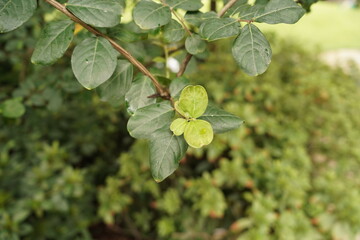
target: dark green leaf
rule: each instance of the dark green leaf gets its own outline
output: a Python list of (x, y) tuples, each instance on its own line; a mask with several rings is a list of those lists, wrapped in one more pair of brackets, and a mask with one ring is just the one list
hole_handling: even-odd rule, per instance
[(252, 5), (254, 6), (247, 5), (243, 7), (238, 9), (239, 16), (238, 17), (243, 20), (253, 20), (254, 16), (260, 12), (264, 10), (265, 5), (259, 4), (257, 5)]
[(182, 9), (189, 11), (194, 11), (200, 9), (203, 5), (201, 1), (202, 0), (166, 0), (166, 3), (171, 7), (175, 9), (179, 8)]
[(178, 98), (179, 97), (181, 92), (190, 82), (187, 78), (183, 77), (179, 77), (172, 80), (169, 88), (171, 96), (174, 98)]
[(151, 1), (141, 0), (135, 7), (133, 11), (133, 16), (135, 23), (143, 29), (153, 29), (164, 25), (170, 22), (171, 18), (171, 12), (169, 7), (168, 6), (164, 6)]
[(50, 64), (61, 58), (69, 46), (73, 38), (74, 28), (74, 22), (70, 20), (64, 20), (62, 21), (52, 22), (47, 25), (43, 30), (39, 40), (37, 43), (31, 59), (32, 62), (36, 64)]
[(163, 128), (154, 133), (150, 141), (150, 166), (153, 178), (158, 182), (162, 181), (174, 172), (178, 168), (180, 160), (183, 158), (187, 150), (188, 146), (185, 141), (183, 136), (176, 136), (172, 133), (168, 127)]
[(204, 22), (200, 27), (200, 33), (202, 37), (208, 41), (212, 41), (224, 38), (235, 36), (239, 34), (240, 32), (240, 25), (237, 19), (229, 18), (213, 18), (215, 19), (210, 19)]
[[(122, 25), (119, 25), (109, 29), (108, 32), (109, 36), (120, 41), (129, 43), (138, 41), (146, 39), (148, 35), (147, 33), (138, 33), (134, 31), (131, 29), (130, 24), (125, 24), (127, 25), (120, 24)], [(138, 26), (134, 24), (136, 27)]]
[(159, 103), (155, 103), (142, 108), (137, 109), (135, 113), (131, 116), (128, 122), (127, 127), (129, 133), (132, 137), (141, 139), (142, 138), (146, 139), (151, 137), (152, 134), (157, 130), (166, 126), (169, 128), (172, 119), (175, 113), (174, 109), (171, 106), (168, 101)]
[(22, 116), (25, 112), (25, 108), (20, 99), (10, 99), (5, 101), (1, 104), (0, 105), (0, 115), (1, 113), (4, 117), (11, 118), (18, 118)]
[(239, 117), (229, 113), (217, 107), (210, 105), (209, 105), (205, 112), (199, 119), (202, 119), (208, 121), (211, 125), (214, 131), (214, 133), (221, 133), (229, 131), (237, 128), (244, 122)]
[(292, 0), (271, 0), (265, 7), (263, 10), (264, 11), (260, 11), (255, 15), (254, 19), (258, 22), (264, 22), (270, 24), (275, 24), (282, 23), (293, 24), (297, 22), (305, 13), (305, 10), (299, 5)]
[(200, 38), (200, 36), (194, 33), (191, 36), (187, 37), (187, 38), (185, 42), (185, 47), (188, 52), (193, 55), (195, 55), (204, 52), (206, 49), (206, 42)]
[(0, 33), (8, 32), (14, 30), (20, 26), (30, 18), (33, 14), (37, 6), (37, 0), (0, 0)]
[(70, 11), (76, 16), (86, 23), (96, 27), (113, 27), (120, 23), (120, 17), (123, 10), (123, 4), (116, 0), (69, 0), (66, 4), (66, 8)]
[(112, 47), (110, 43), (104, 38), (99, 37), (97, 38), (90, 38), (86, 39), (78, 45), (76, 47), (74, 50), (71, 61), (73, 71), (77, 79), (83, 86), (89, 90), (95, 88), (110, 78), (114, 71), (115, 70), (117, 61), (116, 62), (117, 55), (115, 51)]
[(98, 89), (101, 100), (106, 101), (114, 105), (119, 105), (124, 101), (125, 95), (129, 89), (130, 89), (133, 77), (133, 65), (129, 62), (125, 60), (117, 60), (117, 66), (114, 73), (111, 78), (101, 85), (100, 85)]
[(131, 86), (130, 90), (126, 93), (125, 98), (126, 101), (128, 106), (128, 110), (130, 113), (134, 113), (137, 109), (147, 106), (156, 102), (156, 98), (148, 98), (148, 96), (152, 95), (155, 93), (155, 89), (151, 81), (148, 77), (142, 75), (136, 78), (135, 78)]
[(179, 41), (183, 38), (185, 34), (185, 30), (183, 29), (182, 25), (175, 20), (172, 19), (167, 25), (165, 25), (163, 34), (164, 38), (167, 42), (175, 42)]
[(266, 71), (271, 61), (272, 52), (269, 44), (265, 37), (261, 32), (254, 24), (248, 24), (244, 26), (239, 37), (235, 41), (232, 48), (232, 53), (237, 63), (244, 72), (252, 76), (255, 76), (261, 74)]
[(199, 27), (204, 21), (209, 19), (218, 18), (217, 14), (214, 12), (209, 12), (203, 13), (199, 11), (195, 11), (191, 12), (192, 11), (185, 13), (184, 19), (189, 23), (197, 27)]

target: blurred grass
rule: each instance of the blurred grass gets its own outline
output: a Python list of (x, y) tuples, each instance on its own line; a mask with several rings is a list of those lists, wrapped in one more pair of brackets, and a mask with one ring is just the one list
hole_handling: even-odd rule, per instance
[(323, 50), (332, 50), (342, 48), (353, 48), (360, 49), (360, 8), (355, 9), (347, 8), (338, 4), (323, 2), (319, 2), (312, 6), (311, 13), (307, 14), (297, 23), (293, 25), (280, 24), (276, 25), (259, 24), (259, 29), (266, 31), (272, 31), (278, 34), (279, 37), (284, 38), (289, 38), (303, 45), (309, 45), (305, 47), (319, 47)]

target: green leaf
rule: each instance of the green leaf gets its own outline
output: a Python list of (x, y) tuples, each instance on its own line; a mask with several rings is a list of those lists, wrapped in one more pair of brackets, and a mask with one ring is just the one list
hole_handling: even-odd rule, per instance
[(34, 50), (31, 60), (34, 64), (44, 64), (44, 65), (53, 63), (57, 60), (62, 57), (65, 52), (68, 48), (72, 40), (75, 26), (74, 22), (70, 20), (65, 20), (59, 21), (49, 23), (43, 30)]
[(139, 77), (135, 78), (131, 86), (130, 90), (126, 93), (125, 98), (126, 101), (128, 105), (128, 110), (130, 113), (134, 113), (137, 109), (147, 106), (156, 102), (156, 98), (148, 98), (148, 96), (152, 95), (155, 93), (155, 89), (151, 81), (148, 77), (141, 75)]
[(202, 0), (166, 0), (166, 3), (171, 7), (175, 9), (179, 8), (188, 11), (194, 11), (200, 9), (203, 5), (201, 1)]
[(238, 13), (244, 9), (251, 7), (248, 3), (248, 0), (237, 0), (235, 4), (233, 4), (231, 8), (228, 9), (224, 15), (224, 17), (228, 17), (233, 16)]
[(239, 117), (225, 111), (217, 107), (210, 105), (207, 108), (207, 109), (203, 115), (199, 118), (205, 120), (210, 123), (213, 129), (214, 133), (221, 133), (229, 131), (238, 128), (244, 122)]
[(243, 27), (242, 31), (239, 37), (237, 37), (233, 45), (232, 49), (232, 53), (237, 63), (243, 71), (249, 75), (254, 76), (261, 74), (266, 71), (271, 61), (272, 51), (270, 46), (264, 35), (261, 32), (254, 24), (248, 24)]
[(184, 19), (189, 23), (197, 27), (198, 27), (205, 21), (209, 19), (218, 18), (217, 14), (214, 12), (213, 11), (209, 12), (203, 13), (199, 11), (190, 11), (185, 14)]
[[(129, 43), (138, 41), (142, 40), (147, 39), (148, 34), (146, 33), (141, 33), (135, 32), (132, 28), (131, 30), (132, 25), (128, 23), (129, 24), (120, 24), (112, 28), (108, 29), (108, 32), (109, 36), (120, 41)], [(138, 26), (134, 24), (134, 26), (138, 27)]]
[(266, 5), (264, 9), (256, 14), (254, 18), (257, 22), (264, 22), (270, 24), (276, 24), (281, 23), (294, 24), (304, 15), (306, 11), (299, 5), (292, 0), (271, 0)]
[(179, 136), (183, 134), (186, 126), (188, 122), (189, 121), (183, 118), (178, 118), (176, 119), (172, 122), (170, 126), (170, 130), (177, 136)]
[(133, 11), (133, 16), (135, 23), (143, 29), (152, 29), (165, 25), (170, 22), (171, 18), (171, 12), (169, 7), (168, 6), (164, 6), (151, 1), (141, 0), (135, 7)]
[(125, 95), (128, 91), (130, 89), (133, 77), (133, 65), (129, 62), (125, 60), (117, 60), (117, 66), (114, 73), (111, 78), (101, 85), (100, 85), (98, 89), (101, 100), (109, 102), (114, 105), (119, 105), (124, 101)]
[(208, 103), (208, 96), (206, 91), (205, 88), (199, 85), (195, 85), (197, 86), (189, 86), (185, 87), (182, 91), (177, 105), (175, 105), (176, 109), (179, 110), (185, 114), (184, 117), (188, 118), (188, 116), (192, 118), (197, 118), (201, 116), (205, 111), (207, 107)]
[(153, 133), (157, 130), (166, 126), (169, 127), (170, 124), (175, 112), (168, 102), (155, 103), (139, 109), (131, 116), (128, 122), (127, 127), (129, 133), (132, 137), (141, 139), (142, 138), (146, 139), (150, 138)]
[(199, 35), (193, 33), (192, 35), (186, 38), (185, 45), (186, 50), (191, 54), (194, 55), (204, 52), (206, 49), (206, 42), (201, 39)]
[(154, 133), (150, 141), (150, 166), (153, 178), (158, 182), (162, 181), (170, 175), (178, 168), (180, 160), (183, 158), (187, 150), (188, 146), (185, 141), (183, 136), (176, 136), (172, 134), (168, 127), (163, 127), (165, 128), (159, 130)]
[(116, 67), (117, 59), (117, 55), (115, 51), (112, 47), (110, 43), (104, 38), (99, 37), (97, 38), (90, 38), (86, 39), (75, 47), (71, 60), (72, 68), (75, 75), (77, 79), (83, 86), (89, 90), (95, 88), (110, 78), (114, 71)]
[(173, 98), (178, 98), (182, 90), (188, 85), (189, 85), (190, 81), (185, 77), (179, 77), (172, 80), (170, 85), (169, 87), (170, 93)]
[(1, 112), (3, 116), (9, 118), (18, 118), (22, 116), (25, 112), (25, 108), (20, 99), (14, 98), (16, 99), (9, 99), (3, 102), (0, 106), (0, 114)]
[(215, 19), (210, 19), (204, 22), (200, 27), (200, 35), (205, 39), (208, 41), (212, 41), (224, 38), (226, 38), (238, 35), (240, 32), (240, 24), (237, 19), (229, 18), (213, 18)]
[(192, 120), (186, 124), (184, 133), (184, 137), (186, 141), (191, 147), (196, 148), (200, 148), (211, 143), (213, 139), (213, 130), (211, 125), (209, 122), (202, 120)]
[(66, 4), (66, 8), (73, 13), (73, 14), (86, 23), (96, 27), (114, 27), (120, 23), (120, 17), (123, 10), (123, 4), (116, 0), (69, 0)]
[(163, 35), (164, 39), (168, 42), (176, 42), (182, 40), (185, 34), (185, 30), (183, 29), (182, 25), (175, 20), (172, 19), (164, 28)]
[(0, 33), (3, 33), (11, 31), (17, 28), (27, 21), (34, 13), (37, 6), (37, 0), (0, 0)]
[(243, 20), (253, 20), (254, 16), (255, 16), (259, 13), (257, 12), (262, 12), (265, 6), (266, 5), (260, 4), (256, 4), (258, 5), (249, 6), (251, 5), (245, 6), (242, 8), (238, 9), (239, 14), (239, 18)]

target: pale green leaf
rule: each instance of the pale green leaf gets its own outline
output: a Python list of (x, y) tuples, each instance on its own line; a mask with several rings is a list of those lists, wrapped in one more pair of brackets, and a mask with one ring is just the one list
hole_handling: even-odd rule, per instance
[(185, 127), (188, 122), (189, 121), (183, 118), (178, 118), (176, 119), (172, 122), (170, 126), (170, 130), (177, 136), (179, 136), (183, 134), (185, 129)]
[(96, 27), (114, 27), (120, 23), (120, 17), (122, 13), (123, 9), (123, 4), (116, 0), (69, 0), (66, 4), (66, 8), (73, 13), (73, 14), (86, 23)]
[(150, 140), (150, 166), (153, 178), (158, 182), (162, 181), (174, 172), (178, 168), (180, 160), (183, 158), (187, 150), (188, 146), (185, 141), (183, 136), (176, 136), (170, 131), (168, 127), (164, 127), (153, 134)]
[(59, 21), (49, 23), (43, 30), (41, 34), (40, 38), (37, 43), (31, 59), (32, 62), (36, 64), (50, 64), (62, 57), (65, 52), (68, 48), (72, 40), (75, 26), (73, 21), (69, 20), (65, 20)]
[(13, 30), (17, 28), (27, 21), (34, 13), (37, 6), (37, 0), (0, 0), (0, 33), (8, 32)]
[(188, 11), (195, 11), (201, 8), (203, 5), (201, 1), (202, 0), (166, 0), (166, 3), (171, 7), (175, 9), (179, 8)]
[(156, 98), (150, 98), (148, 97), (154, 94), (155, 94), (155, 89), (150, 79), (146, 76), (141, 75), (137, 77), (136, 77), (133, 82), (130, 89), (129, 90), (126, 94), (125, 97), (126, 102), (128, 106), (127, 110), (132, 114), (133, 113), (138, 109), (147, 106), (156, 102)]
[(189, 23), (197, 27), (198, 27), (205, 21), (209, 19), (218, 18), (217, 14), (214, 12), (213, 11), (204, 13), (199, 11), (190, 12), (192, 11), (185, 13), (184, 19)]
[(204, 22), (200, 27), (200, 35), (205, 39), (208, 41), (212, 41), (224, 38), (226, 38), (238, 35), (240, 32), (240, 24), (237, 19), (229, 18), (213, 18), (215, 19), (210, 19)]
[(133, 65), (126, 60), (121, 60), (121, 59), (117, 61), (117, 66), (114, 73), (111, 78), (98, 87), (100, 97), (102, 101), (106, 101), (114, 105), (119, 105), (124, 101), (125, 95), (128, 91), (130, 89), (133, 77)]
[(214, 133), (221, 133), (229, 131), (237, 128), (244, 122), (239, 117), (225, 111), (217, 107), (210, 105), (207, 108), (207, 109), (203, 115), (199, 118), (205, 120), (210, 123), (213, 129)]
[(170, 22), (171, 18), (171, 12), (169, 7), (151, 1), (141, 0), (135, 7), (133, 11), (133, 18), (136, 24), (142, 28), (143, 29), (152, 29), (165, 25)]
[(25, 108), (23, 104), (20, 99), (9, 99), (0, 104), (0, 112), (4, 117), (11, 118), (18, 118), (22, 116), (25, 112)]
[(147, 106), (139, 109), (131, 116), (128, 122), (127, 127), (129, 133), (132, 137), (141, 139), (142, 138), (146, 139), (150, 138), (153, 133), (157, 130), (166, 126), (169, 128), (172, 119), (175, 113), (174, 109), (170, 105), (167, 101), (166, 102), (156, 103)]
[(169, 42), (176, 42), (182, 40), (185, 35), (185, 30), (184, 30), (182, 25), (175, 20), (172, 19), (168, 24), (164, 26), (163, 36), (166, 41)]
[(248, 24), (242, 28), (241, 35), (237, 37), (233, 45), (232, 49), (232, 53), (237, 63), (243, 71), (249, 75), (254, 76), (261, 74), (266, 71), (271, 61), (272, 51), (270, 46), (264, 35), (261, 32), (254, 24)]
[(199, 85), (195, 85), (197, 86), (189, 86), (185, 87), (182, 91), (179, 99), (178, 104), (176, 107), (177, 111), (179, 109), (184, 113), (185, 113), (184, 117), (188, 117), (186, 115), (190, 116), (192, 118), (197, 118), (201, 116), (205, 111), (207, 107), (208, 103), (208, 96), (206, 91), (205, 88)]
[(184, 133), (184, 137), (186, 141), (191, 147), (196, 148), (200, 148), (211, 143), (213, 139), (213, 130), (211, 125), (209, 122), (202, 120), (192, 120), (186, 124)]
[(170, 93), (173, 98), (178, 98), (182, 90), (188, 85), (189, 85), (190, 81), (185, 77), (179, 77), (172, 80), (170, 85), (169, 87)]
[(112, 47), (110, 43), (104, 38), (99, 37), (97, 38), (90, 38), (86, 39), (75, 47), (71, 60), (72, 68), (75, 75), (77, 79), (83, 86), (89, 90), (95, 88), (107, 80), (111, 77), (116, 67), (117, 59), (117, 55), (115, 51)]
[(270, 24), (276, 24), (281, 23), (294, 24), (304, 15), (306, 11), (299, 5), (292, 0), (270, 0), (266, 5), (263, 11), (259, 11), (253, 18), (258, 22), (264, 22)]
[(200, 36), (194, 33), (192, 35), (187, 37), (185, 43), (185, 47), (188, 52), (193, 55), (195, 55), (204, 52), (206, 49), (206, 42), (200, 38)]

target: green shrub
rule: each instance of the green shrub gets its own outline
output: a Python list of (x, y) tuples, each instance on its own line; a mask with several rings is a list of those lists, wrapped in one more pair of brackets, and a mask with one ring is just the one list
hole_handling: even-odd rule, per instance
[[(149, 168), (146, 141), (132, 141), (126, 130), (126, 118), (121, 111), (101, 102), (96, 94), (67, 86), (77, 84), (70, 72), (65, 71), (70, 61), (66, 59), (54, 67), (34, 67), (19, 64), (18, 59), (26, 59), (26, 53), (12, 51), (20, 46), (10, 46), (1, 51), (1, 62), (1, 66), (11, 66), (12, 72), (1, 67), (2, 81), (0, 100), (11, 96), (25, 99), (26, 113), (21, 119), (0, 118), (0, 240), (25, 239), (91, 239), (99, 229), (141, 239), (239, 239), (243, 240), (278, 239), (353, 239), (360, 225), (360, 181), (356, 173), (360, 170), (359, 125), (360, 103), (359, 86), (355, 79), (321, 64), (315, 55), (285, 41), (275, 45), (273, 62), (266, 73), (257, 78), (249, 77), (239, 71), (230, 55), (222, 54), (225, 50), (222, 44), (213, 45), (215, 52), (205, 64), (199, 66), (199, 73), (192, 76), (199, 83), (204, 83), (213, 101), (226, 110), (244, 118), (245, 123), (240, 129), (228, 134), (217, 135), (212, 144), (203, 149), (192, 149), (182, 161), (181, 166), (172, 177), (159, 184), (153, 181)], [(13, 81), (25, 69), (30, 75), (19, 82)], [(0, 39), (1, 46), (11, 44), (5, 39)], [(28, 29), (24, 28), (11, 34), (20, 34)]]

